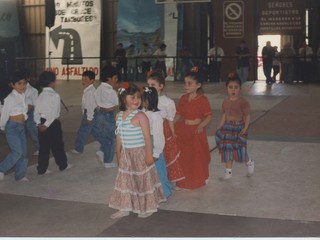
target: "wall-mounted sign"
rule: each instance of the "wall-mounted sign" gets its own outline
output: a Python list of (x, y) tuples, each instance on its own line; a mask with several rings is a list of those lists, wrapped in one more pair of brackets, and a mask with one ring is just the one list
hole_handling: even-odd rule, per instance
[(264, 0), (266, 1), (259, 1), (259, 10), (258, 12), (260, 17), (259, 26), (259, 35), (270, 34), (284, 34), (288, 35), (303, 34), (305, 27), (305, 21), (306, 1), (298, 0), (268, 0), (270, 1)]
[[(93, 71), (96, 75), (100, 75), (100, 36), (101, 32), (100, 28), (101, 24), (101, 0), (70, 1), (68, 0), (55, 0), (55, 7), (56, 13), (54, 26), (47, 30), (46, 38), (47, 36), (47, 53), (48, 60), (46, 66), (56, 73), (58, 79), (73, 79), (77, 80), (81, 79), (82, 73), (87, 70)], [(49, 59), (49, 51), (51, 55)]]
[(226, 38), (243, 38), (244, 36), (244, 5), (243, 1), (225, 1), (223, 4), (223, 37)]

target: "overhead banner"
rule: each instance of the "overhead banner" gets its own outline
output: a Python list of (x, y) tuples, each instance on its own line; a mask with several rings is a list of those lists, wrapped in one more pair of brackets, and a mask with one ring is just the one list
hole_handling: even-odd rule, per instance
[(259, 1), (259, 9), (258, 13), (260, 17), (259, 18), (259, 34), (262, 35), (273, 34), (290, 35), (303, 34), (305, 30), (305, 21), (306, 1), (298, 0), (266, 0), (264, 1)]
[(98, 77), (100, 73), (100, 46), (101, 24), (101, 0), (90, 0), (86, 1), (72, 0), (55, 0), (55, 11), (56, 9), (55, 25), (46, 31), (46, 52), (48, 60), (45, 67), (49, 68), (56, 73), (57, 79), (68, 80), (77, 80), (81, 79), (82, 73), (87, 70), (92, 70)]
[(19, 36), (19, 27), (17, 11), (17, 5), (16, 1), (8, 0), (1, 0), (0, 3), (0, 39), (3, 39), (15, 37)]
[(156, 5), (153, 1), (147, 0), (118, 0), (118, 11), (117, 42), (120, 43), (121, 42), (126, 49), (131, 43), (135, 45), (136, 49), (140, 49), (142, 44), (145, 42), (149, 44), (153, 48), (159, 45), (161, 41), (160, 32), (160, 21), (162, 13), (162, 6)]

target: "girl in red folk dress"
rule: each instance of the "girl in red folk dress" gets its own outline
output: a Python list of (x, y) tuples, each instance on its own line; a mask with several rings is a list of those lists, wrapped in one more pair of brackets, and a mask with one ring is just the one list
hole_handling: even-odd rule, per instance
[(185, 179), (176, 183), (178, 187), (186, 189), (195, 189), (200, 187), (206, 185), (209, 175), (210, 154), (206, 131), (206, 127), (210, 122), (212, 118), (212, 111), (208, 99), (202, 92), (202, 81), (196, 67), (184, 77), (184, 88), (186, 94), (181, 97), (178, 104), (176, 115), (174, 120), (178, 143), (181, 150), (181, 163), (186, 179)]
[(164, 157), (166, 164), (168, 175), (168, 180), (173, 183), (175, 183), (186, 178), (185, 177), (180, 163), (180, 150), (177, 143), (176, 139), (176, 135), (173, 122), (176, 111), (176, 107), (174, 101), (162, 93), (164, 89), (165, 84), (165, 80), (162, 74), (158, 72), (151, 72), (147, 79), (148, 86), (156, 88), (159, 98), (158, 106), (161, 115), (164, 120), (163, 126), (165, 139)]

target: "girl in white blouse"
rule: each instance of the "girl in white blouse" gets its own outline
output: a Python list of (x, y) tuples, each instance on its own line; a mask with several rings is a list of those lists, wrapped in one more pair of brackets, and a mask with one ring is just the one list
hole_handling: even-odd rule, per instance
[(157, 91), (159, 98), (158, 102), (158, 106), (161, 115), (163, 119), (163, 130), (165, 138), (164, 157), (168, 173), (168, 178), (170, 182), (175, 183), (184, 179), (185, 177), (183, 170), (180, 164), (180, 149), (177, 143), (176, 138), (175, 130), (173, 122), (176, 113), (176, 109), (175, 102), (170, 98), (163, 94), (165, 85), (165, 80), (163, 74), (155, 71), (150, 74), (147, 79), (147, 83), (149, 87), (154, 87)]
[(27, 118), (27, 113), (28, 109), (27, 105), (25, 101), (25, 93), (27, 82), (23, 73), (16, 71), (12, 80), (12, 92), (5, 98), (0, 120), (0, 129), (6, 133), (6, 138), (11, 151), (6, 157), (0, 164), (0, 180), (4, 180), (4, 174), (8, 171), (14, 166), (15, 172), (15, 180), (22, 181), (29, 181), (26, 177), (27, 166), (28, 162), (26, 157), (27, 157), (26, 137), (25, 132), (25, 127), (24, 125)]
[(158, 97), (157, 90), (153, 87), (145, 87), (143, 93), (143, 101), (142, 106), (149, 120), (150, 130), (151, 135), (153, 144), (153, 157), (164, 193), (167, 199), (172, 193), (172, 186), (168, 179), (166, 164), (164, 160), (163, 153), (164, 148), (165, 144), (165, 140), (163, 128), (163, 121), (162, 117), (158, 108)]

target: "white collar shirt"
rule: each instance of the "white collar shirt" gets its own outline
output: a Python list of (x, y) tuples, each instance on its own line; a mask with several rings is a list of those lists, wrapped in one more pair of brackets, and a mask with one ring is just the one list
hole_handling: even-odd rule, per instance
[(163, 119), (164, 118), (170, 120), (168, 121), (173, 121), (174, 118), (176, 113), (176, 107), (174, 101), (168, 97), (164, 95), (163, 95), (159, 97), (158, 105), (159, 111), (160, 109), (160, 113)]
[(215, 48), (211, 48), (208, 53), (209, 56), (214, 58), (211, 58), (211, 60), (218, 61), (222, 61), (222, 58), (220, 58), (224, 56), (224, 52), (222, 48), (220, 47), (213, 47)]
[(37, 125), (41, 123), (40, 119), (42, 118), (47, 120), (44, 123), (45, 126), (48, 127), (51, 125), (54, 120), (59, 118), (60, 116), (61, 104), (60, 99), (60, 95), (53, 89), (49, 87), (44, 87), (43, 90), (40, 94), (36, 101), (34, 115), (34, 119)]
[(90, 85), (84, 89), (84, 92), (82, 98), (82, 113), (84, 113), (86, 111), (87, 116), (87, 120), (91, 121), (94, 117), (94, 112), (97, 106), (96, 102), (95, 101), (94, 93), (96, 90), (93, 84)]
[(27, 115), (28, 107), (25, 100), (25, 94), (23, 93), (19, 93), (15, 90), (11, 90), (13, 91), (4, 99), (4, 104), (1, 111), (0, 126), (1, 129), (4, 130), (6, 124), (10, 117), (11, 116), (15, 116), (23, 114), (26, 120), (28, 117)]
[(111, 108), (116, 106), (119, 104), (117, 92), (113, 89), (111, 85), (105, 82), (101, 82), (101, 83), (94, 93), (96, 103), (98, 107), (109, 108)]
[(36, 101), (38, 97), (38, 93), (37, 89), (36, 89), (28, 83), (27, 82), (27, 87), (25, 92), (26, 98), (26, 103), (29, 105), (34, 106)]
[(159, 158), (159, 156), (163, 151), (165, 144), (165, 139), (163, 129), (163, 120), (161, 115), (159, 111), (158, 112), (146, 111), (145, 113), (147, 116), (149, 120), (150, 130), (150, 132), (153, 138), (153, 157), (158, 158)]
[(159, 58), (156, 59), (159, 61), (165, 61), (165, 58), (162, 57), (166, 57), (166, 50), (161, 50), (160, 48), (156, 50), (153, 55)]
[(312, 57), (313, 55), (313, 51), (311, 47), (308, 46), (304, 47), (306, 48), (302, 47), (299, 49), (300, 61), (305, 62), (311, 62)]

